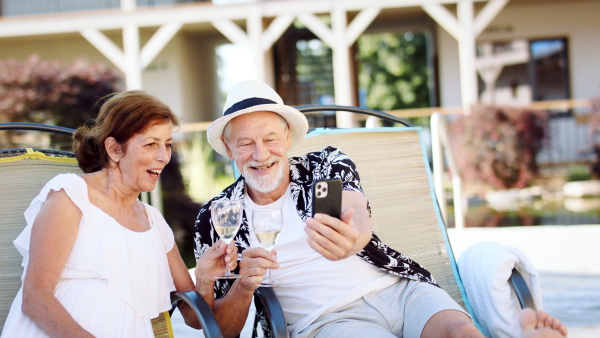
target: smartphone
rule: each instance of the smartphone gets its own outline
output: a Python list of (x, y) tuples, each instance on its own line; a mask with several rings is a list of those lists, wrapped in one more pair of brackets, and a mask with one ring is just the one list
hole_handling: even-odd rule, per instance
[(313, 184), (312, 194), (313, 202), (312, 217), (317, 213), (323, 213), (339, 219), (341, 215), (342, 183), (341, 179), (337, 178), (336, 179), (318, 180)]

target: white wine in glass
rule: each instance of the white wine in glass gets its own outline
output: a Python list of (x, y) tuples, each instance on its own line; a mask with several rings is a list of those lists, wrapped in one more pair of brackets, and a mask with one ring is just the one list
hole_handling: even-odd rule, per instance
[(277, 230), (270, 230), (262, 232), (256, 232), (256, 236), (258, 240), (263, 247), (268, 250), (272, 249), (276, 243), (281, 231), (280, 229), (275, 229)]
[[(231, 242), (237, 233), (241, 224), (242, 218), (243, 202), (240, 200), (216, 200), (211, 203), (211, 217), (214, 229), (223, 241), (227, 244)], [(240, 275), (231, 273), (227, 265), (225, 274), (216, 277), (220, 279), (232, 279), (239, 278)]]
[[(263, 248), (268, 250), (272, 250), (278, 240), (282, 227), (282, 214), (280, 209), (259, 209), (253, 211), (252, 222), (253, 229), (257, 239)], [(277, 285), (280, 283), (270, 277), (270, 270), (267, 268), (266, 277), (258, 286), (272, 286)]]

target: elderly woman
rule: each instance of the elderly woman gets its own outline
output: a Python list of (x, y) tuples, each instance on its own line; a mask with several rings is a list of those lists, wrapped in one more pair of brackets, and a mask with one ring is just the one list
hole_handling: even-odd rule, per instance
[[(114, 94), (103, 104), (96, 120), (81, 127), (75, 133), (74, 151), (84, 175), (62, 174), (49, 181), (25, 212), (27, 226), (14, 243), (23, 256), (25, 269), (23, 284), (12, 306), (1, 337), (31, 337), (50, 336), (73, 337), (151, 337), (153, 333), (150, 320), (171, 308), (169, 292), (195, 290), (212, 306), (214, 277), (225, 272), (225, 260), (231, 269), (236, 267), (237, 248), (219, 242), (211, 247), (208, 254), (198, 260), (195, 272), (197, 284), (193, 283), (175, 244), (173, 233), (158, 210), (138, 199), (140, 192), (154, 190), (163, 169), (170, 161), (172, 148), (172, 129), (179, 124), (178, 119), (164, 103), (140, 90)], [(180, 308), (188, 325), (199, 328), (200, 324), (186, 304)]]

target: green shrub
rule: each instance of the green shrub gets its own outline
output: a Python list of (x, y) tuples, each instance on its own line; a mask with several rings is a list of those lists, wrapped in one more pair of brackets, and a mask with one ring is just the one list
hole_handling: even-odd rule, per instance
[(567, 178), (565, 179), (569, 182), (590, 180), (591, 178), (590, 172), (588, 167), (581, 165), (573, 165), (568, 168)]

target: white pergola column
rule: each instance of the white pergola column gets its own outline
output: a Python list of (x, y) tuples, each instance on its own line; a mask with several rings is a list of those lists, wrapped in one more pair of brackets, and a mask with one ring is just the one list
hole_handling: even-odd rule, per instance
[(125, 26), (123, 29), (123, 41), (125, 65), (126, 86), (127, 90), (142, 90), (142, 71), (140, 55), (139, 30), (137, 26), (131, 24)]
[(246, 46), (252, 53), (256, 70), (255, 74), (256, 79), (269, 83), (274, 82), (269, 78), (266, 66), (266, 54), (287, 28), (290, 26), (294, 19), (294, 15), (281, 15), (276, 17), (265, 30), (263, 26), (263, 19), (262, 15), (257, 7), (253, 7), (250, 12), (247, 18), (247, 33), (230, 20), (216, 20), (211, 22), (214, 27), (230, 41), (235, 44)]
[(353, 105), (353, 94), (350, 72), (351, 67), (350, 60), (349, 46), (345, 40), (347, 28), (347, 14), (345, 10), (338, 5), (334, 7), (331, 13), (331, 30), (333, 38), (332, 40), (333, 58), (333, 73), (334, 81), (335, 103), (339, 105)]
[[(142, 72), (177, 33), (182, 26), (182, 22), (175, 22), (173, 23), (167, 23), (161, 26), (144, 46), (140, 49), (139, 28), (135, 23), (126, 24), (122, 27), (123, 41), (123, 51), (118, 47), (105, 35), (97, 29), (84, 29), (79, 33), (87, 40), (119, 69), (125, 74), (126, 90), (139, 90), (143, 89), (142, 76)], [(150, 191), (150, 200), (152, 205), (162, 212), (161, 187), (159, 182), (154, 190)], [(133, 12), (136, 8), (135, 0), (121, 0), (121, 9), (125, 12)], [(148, 193), (142, 193), (142, 200), (148, 203)]]
[(457, 3), (457, 18), (443, 6), (439, 4), (431, 4), (422, 6), (423, 10), (428, 14), (453, 37), (458, 41), (459, 47), (459, 61), (462, 105), (465, 113), (469, 113), (471, 105), (478, 101), (477, 75), (475, 64), (476, 54), (475, 46), (476, 38), (502, 9), (507, 4), (509, 0), (490, 0), (482, 9), (477, 16), (474, 15), (473, 0), (459, 0)]
[(462, 104), (466, 113), (470, 113), (470, 108), (478, 99), (478, 90), (477, 73), (475, 68), (476, 48), (476, 34), (474, 30), (474, 12), (472, 0), (460, 0), (457, 5), (457, 15), (460, 29), (459, 50), (459, 54), (461, 89), (461, 94)]
[(133, 25), (123, 27), (123, 31), (124, 51), (120, 48), (102, 32), (96, 29), (84, 29), (79, 33), (120, 70), (126, 75), (126, 86), (128, 90), (133, 89), (142, 89), (141, 72), (147, 67), (179, 30), (183, 25), (180, 23), (171, 23), (161, 26), (144, 46), (140, 51), (138, 26)]
[[(339, 105), (354, 105), (353, 100), (355, 89), (352, 83), (352, 73), (350, 48), (364, 31), (377, 16), (381, 10), (380, 8), (370, 8), (362, 10), (348, 26), (347, 20), (347, 11), (338, 4), (331, 10), (331, 16), (332, 28), (327, 27), (318, 17), (313, 14), (303, 14), (298, 16), (299, 20), (318, 37), (333, 50), (333, 68), (335, 99), (335, 103)], [(343, 128), (356, 126), (355, 120), (353, 114), (345, 112), (340, 112), (336, 113), (336, 125)]]
[(254, 64), (256, 76), (256, 79), (265, 82), (271, 82), (266, 80), (265, 50), (264, 52), (261, 45), (261, 38), (263, 34), (263, 19), (259, 11), (258, 7), (254, 6), (250, 8), (250, 11), (247, 20), (247, 35), (248, 47), (251, 49), (254, 60)]

